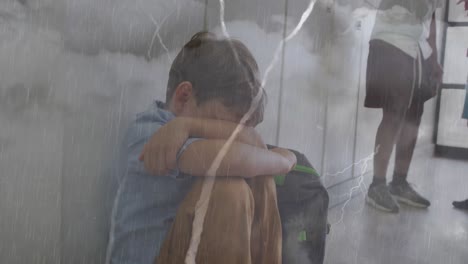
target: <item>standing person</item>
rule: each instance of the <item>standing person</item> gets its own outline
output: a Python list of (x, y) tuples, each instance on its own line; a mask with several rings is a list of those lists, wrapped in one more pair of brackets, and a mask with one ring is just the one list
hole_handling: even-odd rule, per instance
[[(462, 115), (462, 118), (468, 120), (468, 76), (467, 78), (467, 82), (465, 87), (466, 93), (465, 99), (464, 108)], [(467, 199), (463, 201), (455, 201), (452, 203), (455, 208), (468, 210), (468, 199)], [(468, 0), (466, 0), (466, 9), (468, 9)], [(467, 124), (468, 126), (468, 121)]]
[[(467, 77), (467, 82), (465, 87), (466, 91), (465, 101), (464, 108), (462, 115), (462, 118), (468, 120), (468, 75)], [(463, 201), (455, 201), (452, 203), (454, 207), (460, 209), (464, 209), (468, 210), (468, 199), (467, 199)], [(459, 4), (464, 3), (465, 12), (466, 11), (468, 11), (468, 0), (461, 0), (457, 3)], [(468, 126), (468, 121), (467, 124)]]
[[(441, 3), (437, 0), (382, 0), (376, 16), (376, 20), (371, 38), (367, 70), (367, 77), (365, 107), (372, 108), (381, 108), (383, 112), (382, 120), (378, 128), (375, 141), (374, 174), (373, 181), (369, 188), (366, 200), (369, 204), (381, 210), (388, 212), (398, 213), (399, 207), (397, 201), (418, 207), (430, 207), (430, 202), (411, 187), (407, 180), (408, 173), (417, 138), (422, 115), (424, 102), (435, 96), (442, 76), (442, 70), (437, 60), (435, 10)], [(395, 164), (393, 178), (388, 186), (386, 182), (386, 175), (390, 157), (394, 147), (396, 147)]]

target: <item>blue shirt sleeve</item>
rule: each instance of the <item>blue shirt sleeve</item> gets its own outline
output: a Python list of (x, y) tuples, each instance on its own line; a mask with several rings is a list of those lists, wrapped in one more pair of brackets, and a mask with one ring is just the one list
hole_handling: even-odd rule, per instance
[(178, 152), (177, 155), (177, 167), (175, 170), (171, 170), (170, 175), (172, 177), (176, 178), (183, 177), (180, 172), (179, 167), (179, 160), (181, 156), (188, 146), (189, 146), (194, 142), (198, 141), (199, 140), (203, 140), (200, 138), (189, 138), (184, 144)]
[[(129, 130), (127, 137), (127, 148), (126, 152), (128, 153), (127, 159), (128, 165), (127, 173), (132, 174), (149, 174), (145, 169), (143, 163), (138, 159), (142, 151), (144, 146), (154, 133), (165, 124), (161, 123), (153, 123), (149, 124), (147, 123), (145, 124), (134, 124)], [(167, 176), (174, 178), (179, 178), (181, 173), (178, 167), (178, 162), (180, 157), (187, 147), (191, 145), (195, 141), (201, 140), (201, 138), (189, 138), (183, 145), (177, 154), (177, 169), (171, 170)]]

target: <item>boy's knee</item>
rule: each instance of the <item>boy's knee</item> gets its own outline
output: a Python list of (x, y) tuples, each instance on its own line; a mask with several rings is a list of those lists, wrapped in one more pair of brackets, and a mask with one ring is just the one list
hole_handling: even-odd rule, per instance
[(240, 178), (234, 178), (230, 177), (225, 179), (216, 179), (212, 195), (212, 199), (222, 202), (224, 207), (228, 208), (240, 210), (253, 210), (254, 200), (252, 192), (249, 186), (244, 179)]

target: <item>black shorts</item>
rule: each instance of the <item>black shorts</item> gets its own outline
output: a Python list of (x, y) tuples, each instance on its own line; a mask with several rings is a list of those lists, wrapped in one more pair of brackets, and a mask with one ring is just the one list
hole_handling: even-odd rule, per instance
[(404, 107), (408, 107), (415, 102), (419, 103), (423, 103), (433, 97), (437, 94), (437, 86), (431, 82), (431, 74), (430, 65), (425, 61), (422, 63), (423, 67), (421, 79), (421, 84), (419, 87), (419, 65), (418, 61), (398, 48), (388, 43), (381, 40), (371, 40), (370, 45), (367, 68), (366, 87), (366, 96), (364, 106), (371, 108), (387, 108), (400, 109)]

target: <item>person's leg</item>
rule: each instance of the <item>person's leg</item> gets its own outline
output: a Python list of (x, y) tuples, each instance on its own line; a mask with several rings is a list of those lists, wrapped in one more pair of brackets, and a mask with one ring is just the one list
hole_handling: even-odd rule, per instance
[[(251, 189), (244, 179), (240, 178), (225, 178), (224, 177), (215, 180), (210, 199), (196, 258), (197, 263), (213, 264), (216, 263), (251, 263), (251, 231), (254, 215), (254, 199)], [(189, 247), (192, 233), (192, 225), (194, 218), (195, 208), (201, 193), (204, 179), (196, 180), (192, 189), (179, 207), (176, 217), (157, 258), (156, 263), (163, 264), (179, 264), (184, 263), (186, 253)]]
[(387, 102), (383, 109), (383, 115), (382, 120), (377, 131), (375, 145), (374, 168), (374, 176), (372, 184), (370, 185), (366, 199), (367, 202), (378, 209), (389, 212), (397, 213), (399, 209), (398, 205), (391, 195), (386, 184), (386, 175), (391, 154), (398, 134), (404, 119), (405, 111), (399, 108), (396, 108), (392, 103)]
[(404, 118), (404, 111), (396, 111), (385, 107), (383, 110), (383, 115), (382, 120), (378, 128), (376, 136), (375, 145), (374, 168), (374, 180), (378, 181), (385, 182), (386, 176), (387, 171), (389, 162), (398, 133), (402, 125)]
[(404, 123), (396, 144), (396, 148), (395, 165), (393, 179), (390, 185), (390, 192), (399, 202), (418, 207), (426, 207), (430, 206), (430, 202), (413, 189), (413, 188), (407, 181), (407, 177), (410, 165), (417, 140), (418, 132), (423, 112), (423, 103), (418, 100), (415, 100), (407, 112)]
[(412, 158), (416, 144), (420, 124), (423, 112), (423, 102), (414, 102), (408, 110), (405, 117), (399, 136), (396, 142), (395, 165), (394, 170), (393, 180), (394, 182), (406, 180)]
[[(467, 119), (468, 119), (468, 75), (467, 78), (467, 82), (465, 88), (466, 92), (465, 99), (464, 108), (462, 116), (462, 118)], [(468, 209), (468, 199), (461, 201), (455, 201), (452, 203), (455, 208), (462, 209)], [(468, 6), (468, 1), (465, 1), (466, 6)], [(468, 9), (467, 7), (466, 9)]]
[[(196, 263), (242, 263), (277, 264), (281, 263), (282, 229), (277, 205), (276, 188), (273, 177), (269, 176), (251, 178), (248, 182), (241, 178), (217, 178), (214, 184), (205, 221), (196, 259)], [(175, 221), (162, 247), (156, 262), (161, 264), (184, 263), (185, 256), (190, 243), (195, 207), (200, 195), (203, 184), (202, 178), (194, 184), (193, 188), (179, 208)]]
[(255, 203), (255, 215), (252, 226), (251, 247), (252, 263), (259, 264), (280, 264), (282, 259), (282, 230), (281, 223), (277, 201), (276, 185), (272, 176), (262, 176), (260, 177), (255, 177), (247, 181), (252, 191)]

